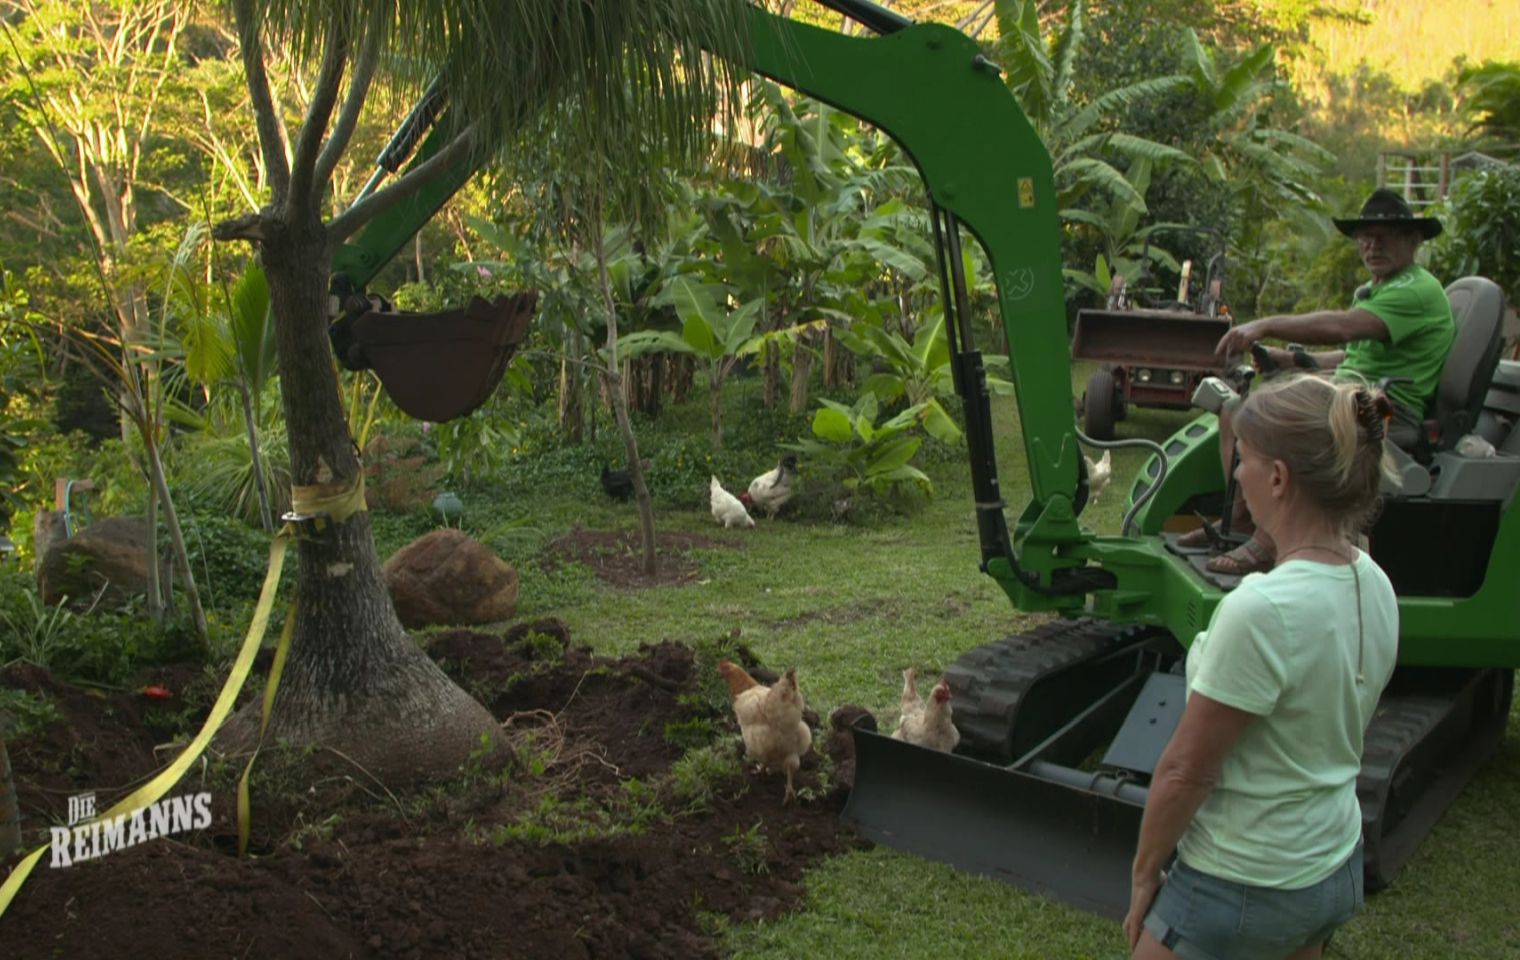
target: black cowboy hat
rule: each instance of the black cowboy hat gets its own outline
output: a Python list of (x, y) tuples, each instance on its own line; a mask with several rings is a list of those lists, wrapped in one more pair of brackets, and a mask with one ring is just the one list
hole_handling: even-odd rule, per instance
[(1358, 230), (1370, 226), (1381, 224), (1410, 226), (1419, 231), (1424, 239), (1429, 240), (1439, 235), (1443, 228), (1439, 220), (1431, 217), (1416, 217), (1404, 199), (1394, 192), (1380, 187), (1370, 195), (1357, 218), (1333, 219), (1335, 225), (1344, 235), (1354, 238)]

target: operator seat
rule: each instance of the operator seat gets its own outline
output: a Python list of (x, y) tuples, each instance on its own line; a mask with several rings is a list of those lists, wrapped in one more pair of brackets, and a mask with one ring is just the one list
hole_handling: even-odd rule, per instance
[(1436, 452), (1451, 450), (1463, 436), (1473, 430), (1498, 365), (1505, 301), (1500, 287), (1484, 277), (1470, 276), (1456, 280), (1445, 289), (1451, 305), (1456, 333), (1437, 385), (1433, 416), (1425, 421), (1423, 435), (1417, 436), (1413, 447), (1405, 450), (1391, 442), (1384, 446), (1397, 473), (1397, 480), (1383, 480), (1382, 493), (1396, 497), (1421, 497), (1430, 492), (1433, 479), (1427, 465)]
[(1450, 450), (1460, 438), (1474, 429), (1499, 361), (1505, 301), (1503, 293), (1498, 285), (1484, 277), (1470, 276), (1456, 280), (1446, 288), (1456, 329), (1455, 337), (1437, 386), (1433, 421), (1426, 421), (1429, 439), (1436, 450)]

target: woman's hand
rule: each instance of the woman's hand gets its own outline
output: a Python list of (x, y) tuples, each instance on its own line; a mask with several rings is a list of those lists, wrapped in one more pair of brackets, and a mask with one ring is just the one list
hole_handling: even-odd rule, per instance
[(1133, 876), (1130, 909), (1123, 922), (1123, 926), (1131, 951), (1134, 950), (1144, 928), (1144, 919), (1166, 879), (1165, 872), (1157, 870), (1153, 875)]

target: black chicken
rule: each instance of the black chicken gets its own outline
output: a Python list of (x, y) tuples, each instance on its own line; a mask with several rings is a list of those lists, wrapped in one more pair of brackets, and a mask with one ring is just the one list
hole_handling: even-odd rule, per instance
[[(634, 494), (634, 487), (631, 472), (627, 470), (610, 470), (607, 466), (603, 465), (600, 478), (602, 487), (608, 496), (614, 499), (625, 502)], [(641, 466), (646, 473), (651, 467), (651, 461), (642, 461)]]

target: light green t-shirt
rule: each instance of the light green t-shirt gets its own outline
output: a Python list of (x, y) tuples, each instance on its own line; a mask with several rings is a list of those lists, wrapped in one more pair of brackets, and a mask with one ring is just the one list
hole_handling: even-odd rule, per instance
[[(1258, 716), (1226, 757), (1218, 785), (1208, 796), (1179, 843), (1179, 856), (1192, 868), (1242, 884), (1294, 890), (1322, 881), (1350, 856), (1361, 835), (1361, 816), (1355, 792), (1365, 729), (1393, 669), (1397, 653), (1398, 607), (1388, 576), (1364, 553), (1359, 552), (1357, 563), (1363, 621), (1359, 652), (1356, 586), (1351, 567), (1291, 559), (1268, 573), (1249, 575), (1218, 605), (1207, 630), (1199, 635), (1188, 652), (1186, 670), (1189, 691)], [(1357, 682), (1359, 656), (1363, 682)]]
[(1389, 395), (1420, 417), (1427, 414), (1456, 331), (1448, 298), (1437, 279), (1419, 265), (1413, 265), (1379, 284), (1365, 284), (1354, 292), (1352, 307), (1378, 315), (1389, 331), (1389, 341), (1365, 340), (1347, 343), (1344, 358), (1337, 371), (1357, 372), (1375, 386), (1384, 377), (1410, 377), (1415, 382), (1390, 386)]

